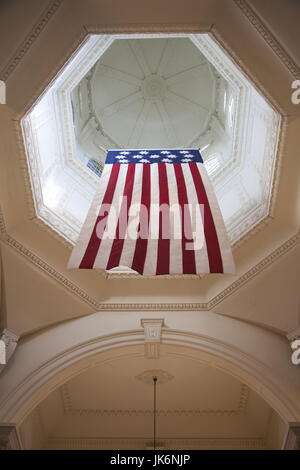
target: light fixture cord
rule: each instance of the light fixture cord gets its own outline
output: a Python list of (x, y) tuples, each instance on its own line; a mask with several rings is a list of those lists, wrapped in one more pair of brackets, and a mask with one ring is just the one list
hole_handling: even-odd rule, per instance
[(154, 450), (156, 450), (156, 391), (157, 377), (153, 377), (154, 389)]

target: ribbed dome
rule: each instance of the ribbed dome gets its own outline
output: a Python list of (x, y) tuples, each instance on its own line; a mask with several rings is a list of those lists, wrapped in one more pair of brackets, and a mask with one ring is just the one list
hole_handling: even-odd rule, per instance
[[(189, 38), (154, 38), (150, 39), (116, 39), (72, 93), (76, 134), (81, 150), (90, 158), (102, 161), (98, 148), (164, 148), (200, 146), (205, 132), (209, 130), (210, 119), (215, 112), (220, 93), (224, 96), (226, 85), (212, 66)], [(223, 87), (217, 86), (218, 81), (222, 81)]]

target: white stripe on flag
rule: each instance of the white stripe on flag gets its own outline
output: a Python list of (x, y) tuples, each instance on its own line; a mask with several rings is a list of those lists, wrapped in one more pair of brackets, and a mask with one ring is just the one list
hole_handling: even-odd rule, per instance
[(158, 243), (158, 239), (152, 238), (152, 233), (153, 229), (156, 230), (159, 225), (159, 213), (160, 212), (156, 211), (157, 217), (153, 217), (153, 209), (152, 205), (157, 205), (159, 208), (159, 187), (158, 168), (158, 164), (156, 163), (150, 165), (151, 192), (150, 207), (149, 215), (150, 217), (150, 221), (149, 226), (150, 226), (148, 243), (147, 244), (147, 252), (144, 267), (143, 275), (156, 275)]
[[(123, 201), (119, 199), (123, 194), (128, 167), (128, 165), (120, 165), (120, 168), (115, 190), (111, 206), (112, 206), (107, 219), (107, 224), (104, 233), (103, 233), (101, 242), (94, 264), (94, 268), (102, 269), (106, 269), (107, 263), (110, 255), (113, 242), (114, 242), (120, 208), (119, 204)], [(109, 164), (108, 166), (113, 166)]]
[[(187, 190), (188, 203), (193, 206), (194, 211), (191, 215), (192, 225), (192, 232), (195, 233), (197, 228), (197, 236), (202, 238), (202, 235), (204, 240), (202, 248), (193, 250), (195, 254), (196, 272), (199, 273), (209, 273), (210, 269), (206, 242), (204, 233), (203, 221), (201, 217), (202, 224), (201, 228), (202, 234), (199, 234), (199, 227), (196, 227), (196, 217), (200, 217), (198, 213), (196, 214), (195, 206), (200, 210), (204, 209), (199, 207), (198, 198), (194, 183), (190, 169), (189, 164), (182, 164), (182, 168), (186, 184)], [(202, 212), (202, 216), (206, 217)]]
[(227, 233), (223, 219), (216, 196), (209, 178), (206, 169), (203, 164), (197, 163), (198, 168), (205, 188), (210, 207), (216, 230), (221, 254), (223, 265), (223, 272), (226, 273), (235, 274), (235, 267)]
[[(124, 241), (122, 252), (119, 265), (124, 266), (131, 268), (134, 254), (137, 236), (137, 232), (133, 233), (133, 230), (130, 230), (133, 226), (134, 221), (139, 219), (141, 200), (142, 184), (143, 164), (139, 163), (140, 164), (135, 164), (135, 174), (134, 178), (132, 198), (131, 203), (129, 210), (129, 214), (127, 227), (126, 234), (127, 237)], [(134, 207), (140, 209), (133, 214)]]
[(175, 174), (174, 171), (174, 165), (166, 165), (169, 193), (170, 215), (170, 271), (169, 269), (170, 274), (180, 274), (183, 272), (182, 251), (182, 241), (181, 237), (182, 231), (182, 225), (181, 221), (180, 208), (178, 198), (178, 192)]
[(79, 268), (82, 259), (85, 253), (91, 237), (99, 212), (106, 190), (110, 178), (112, 167), (112, 165), (105, 165), (93, 200), (87, 216), (80, 233), (79, 236), (68, 263), (68, 269), (75, 268)]

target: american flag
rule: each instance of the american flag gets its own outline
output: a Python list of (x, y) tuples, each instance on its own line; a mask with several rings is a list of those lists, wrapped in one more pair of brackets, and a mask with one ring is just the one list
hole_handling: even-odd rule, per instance
[(221, 212), (199, 150), (195, 149), (166, 149), (154, 150), (109, 150), (96, 194), (80, 234), (69, 261), (68, 268), (111, 270), (116, 267), (128, 267), (140, 274), (149, 276), (175, 274), (234, 273), (235, 269), (231, 250)]

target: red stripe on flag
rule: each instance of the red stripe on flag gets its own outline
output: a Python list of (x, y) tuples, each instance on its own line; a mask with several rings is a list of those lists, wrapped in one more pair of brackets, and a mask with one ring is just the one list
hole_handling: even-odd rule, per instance
[(204, 205), (204, 231), (210, 268), (210, 273), (223, 273), (223, 265), (219, 243), (217, 234), (214, 222), (209, 203), (203, 182), (198, 168), (196, 163), (189, 163), (190, 170), (192, 175), (199, 203)]
[(178, 200), (181, 210), (181, 216), (182, 238), (182, 264), (183, 274), (195, 274), (196, 272), (195, 254), (193, 249), (188, 251), (186, 248), (186, 243), (192, 244), (194, 240), (186, 238), (185, 234), (189, 234), (192, 238), (192, 225), (189, 210), (186, 210), (186, 215), (184, 212), (185, 207), (188, 203), (187, 191), (184, 177), (181, 164), (179, 163), (175, 163), (173, 164), (177, 185), (178, 196)]
[[(163, 215), (161, 210), (159, 216), (159, 234), (157, 250), (157, 264), (156, 273), (157, 275), (168, 274), (170, 267), (170, 236), (167, 238), (163, 238), (163, 223), (165, 224), (167, 221), (167, 225), (165, 228), (166, 232), (170, 231), (170, 220), (169, 222), (170, 212), (167, 220), (163, 221)], [(159, 194), (159, 206), (166, 205), (169, 207), (169, 201), (168, 184), (167, 173), (165, 163), (158, 163)], [(167, 234), (165, 232), (165, 237)]]
[[(128, 166), (123, 194), (123, 198), (121, 206), (120, 211), (116, 232), (116, 236), (113, 242), (111, 250), (106, 269), (108, 270), (118, 266), (121, 258), (128, 221), (129, 208), (130, 208), (133, 190), (135, 171), (135, 164), (129, 164)], [(121, 218), (125, 219), (121, 222), (125, 226), (120, 227), (120, 222)], [(124, 223), (126, 219), (126, 227)]]
[[(98, 223), (108, 216), (104, 214), (97, 217), (89, 242), (84, 255), (79, 266), (80, 269), (92, 269), (101, 241), (101, 240), (98, 236), (96, 231)], [(101, 213), (101, 209), (104, 205), (113, 203), (112, 202), (120, 169), (120, 165), (113, 165), (110, 176), (105, 193), (103, 199), (99, 213)]]
[[(147, 209), (148, 218), (147, 222), (148, 234), (149, 237), (149, 221), (150, 211), (151, 189), (151, 179), (150, 164), (144, 164), (143, 167), (142, 188), (141, 201), (141, 205)], [(148, 239), (139, 237), (136, 242), (134, 255), (132, 265), (132, 269), (136, 271), (140, 274), (143, 274), (146, 257), (147, 251)], [(141, 226), (141, 221), (138, 229), (140, 230)], [(144, 218), (144, 214), (142, 211), (142, 215)]]

